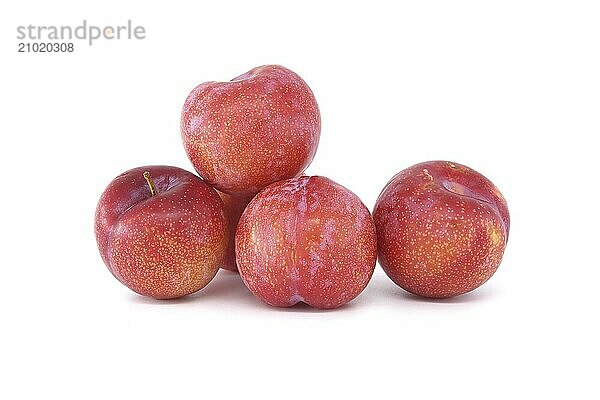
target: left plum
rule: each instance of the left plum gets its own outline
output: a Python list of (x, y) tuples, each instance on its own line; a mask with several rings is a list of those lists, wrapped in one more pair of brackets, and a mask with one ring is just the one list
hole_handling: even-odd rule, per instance
[(213, 279), (224, 259), (228, 240), (228, 226), (222, 200), (214, 189), (197, 176), (180, 168), (168, 166), (147, 166), (132, 169), (116, 177), (106, 188), (100, 198), (95, 215), (95, 234), (100, 254), (111, 273), (123, 284), (138, 294), (158, 299), (173, 299), (193, 293), (203, 288)]

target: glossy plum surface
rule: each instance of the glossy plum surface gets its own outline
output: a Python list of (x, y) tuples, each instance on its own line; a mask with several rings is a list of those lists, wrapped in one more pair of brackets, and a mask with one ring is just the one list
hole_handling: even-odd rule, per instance
[[(195, 175), (179, 168), (166, 166), (147, 166), (130, 170), (118, 176), (110, 183), (101, 196), (95, 213), (95, 233), (100, 253), (107, 267), (117, 279), (132, 290), (142, 295), (160, 299), (177, 298), (199, 290), (211, 281), (224, 259), (228, 233), (223, 204), (216, 191)], [(153, 196), (144, 175), (145, 171), (149, 173), (157, 192)]]
[(379, 261), (388, 276), (398, 285), (408, 291), (421, 296), (435, 298), (446, 298), (466, 293), (480, 286), (492, 276), (501, 262), (509, 233), (510, 219), (506, 201), (495, 185), (481, 174), (463, 165), (445, 161), (432, 161), (415, 165), (402, 171), (391, 179), (378, 198), (373, 213), (378, 235), (378, 249)]
[(265, 65), (254, 69), (228, 82), (205, 82), (194, 88), (187, 98), (183, 107), (181, 119), (181, 135), (186, 152), (196, 171), (210, 184), (221, 192), (237, 195), (253, 195), (269, 184), (300, 175), (313, 159), (319, 142), (321, 123), (318, 105), (310, 88), (296, 73), (281, 66)]
[(236, 253), (238, 266), (242, 279), (250, 290), (259, 298), (272, 306), (287, 307), (303, 302), (317, 308), (336, 308), (352, 300), (365, 288), (371, 277), (376, 263), (376, 240), (374, 223), (368, 210), (354, 193), (327, 178), (302, 176), (272, 184), (255, 196), (242, 215), (236, 232)]

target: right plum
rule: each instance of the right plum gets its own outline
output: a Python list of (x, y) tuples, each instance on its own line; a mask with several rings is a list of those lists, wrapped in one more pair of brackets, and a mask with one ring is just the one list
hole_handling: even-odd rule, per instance
[(482, 285), (495, 273), (502, 259), (509, 233), (510, 219), (506, 200), (494, 184), (488, 179), (473, 169), (457, 163), (444, 161), (429, 161), (412, 166), (395, 175), (384, 188), (376, 202), (373, 215), (378, 237), (378, 256), (380, 264), (388, 276), (400, 287), (416, 295), (431, 298), (447, 298), (467, 293)]

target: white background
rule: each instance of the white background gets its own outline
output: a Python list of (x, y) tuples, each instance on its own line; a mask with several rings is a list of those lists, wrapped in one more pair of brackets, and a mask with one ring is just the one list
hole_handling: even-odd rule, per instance
[[(0, 20), (1, 249), (0, 398), (37, 398), (336, 398), (598, 398), (598, 331), (599, 231), (597, 137), (600, 132), (600, 11), (597, 1), (501, 1), (330, 2), (172, 2), (128, 4), (122, 1), (104, 1), (92, 6), (73, 1), (3, 2)], [(322, 137), (316, 157), (307, 173), (327, 176), (353, 190), (371, 209), (383, 185), (398, 171), (422, 160), (445, 159), (472, 166), (495, 182), (509, 202), (512, 220), (509, 245), (497, 274), (478, 291), (449, 301), (427, 301), (408, 296), (385, 276), (379, 266), (363, 295), (342, 309), (320, 313), (303, 306), (287, 310), (269, 308), (253, 297), (234, 273), (221, 272), (205, 290), (179, 301), (161, 302), (138, 297), (116, 281), (101, 262), (93, 235), (94, 208), (105, 185), (120, 172), (140, 165), (169, 164), (191, 169), (179, 138), (180, 109), (190, 89), (206, 80), (229, 80), (257, 65), (279, 63), (299, 73), (313, 89), (322, 113)], [(91, 47), (79, 41), (73, 54), (17, 54), (17, 25), (79, 25), (84, 18), (94, 25), (120, 25), (130, 19), (146, 28), (147, 38), (141, 41), (98, 41)]]

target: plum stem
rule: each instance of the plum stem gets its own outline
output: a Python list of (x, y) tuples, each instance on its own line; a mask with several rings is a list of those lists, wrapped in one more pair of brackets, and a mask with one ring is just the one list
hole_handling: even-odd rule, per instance
[(148, 185), (152, 196), (155, 196), (157, 193), (157, 191), (153, 181), (150, 175), (150, 171), (146, 171), (142, 174), (145, 179)]

